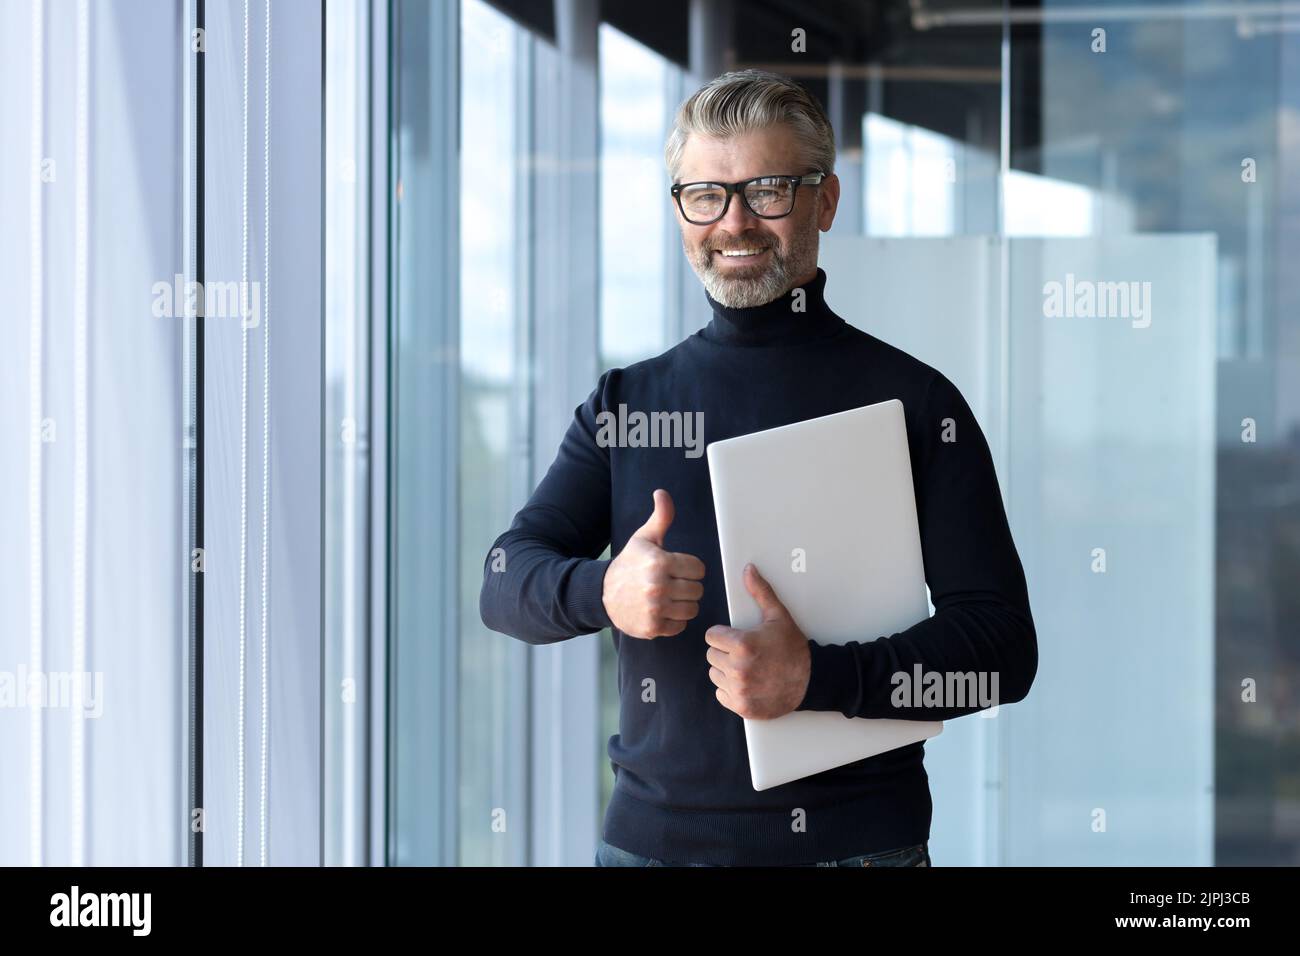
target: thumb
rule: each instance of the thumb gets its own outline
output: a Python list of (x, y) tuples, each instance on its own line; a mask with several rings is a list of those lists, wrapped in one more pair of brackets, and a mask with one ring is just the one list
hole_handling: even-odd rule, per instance
[(746, 588), (757, 604), (763, 616), (765, 622), (779, 619), (788, 615), (787, 610), (778, 598), (773, 588), (761, 575), (756, 566), (751, 563), (745, 566), (744, 580)]
[(653, 494), (654, 504), (654, 510), (645, 524), (635, 532), (633, 536), (648, 540), (662, 548), (666, 534), (675, 517), (675, 508), (671, 496), (666, 490), (656, 489)]

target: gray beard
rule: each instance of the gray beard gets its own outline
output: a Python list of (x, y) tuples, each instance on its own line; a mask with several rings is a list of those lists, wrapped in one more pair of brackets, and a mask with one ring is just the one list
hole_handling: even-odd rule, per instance
[(688, 251), (688, 259), (708, 294), (721, 305), (732, 308), (751, 308), (769, 303), (789, 292), (798, 277), (811, 271), (816, 267), (818, 248), (816, 228), (813, 224), (810, 242), (798, 238), (791, 243), (788, 255), (784, 255), (773, 245), (771, 261), (758, 275), (730, 277), (715, 265), (712, 252), (699, 253), (699, 258), (692, 257)]

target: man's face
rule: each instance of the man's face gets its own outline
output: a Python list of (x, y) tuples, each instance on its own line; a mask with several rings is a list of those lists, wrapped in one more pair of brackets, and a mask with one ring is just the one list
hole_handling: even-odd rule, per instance
[[(765, 219), (752, 215), (738, 195), (733, 195), (724, 218), (708, 225), (694, 225), (683, 218), (675, 200), (670, 198), (681, 229), (685, 255), (713, 300), (730, 307), (750, 307), (768, 303), (816, 277), (819, 231), (830, 230), (839, 196), (838, 178), (831, 174), (818, 186), (800, 185), (796, 191), (794, 211), (782, 219)], [(763, 175), (801, 175), (813, 171), (801, 157), (792, 131), (782, 124), (723, 140), (691, 134), (684, 147), (678, 182), (736, 182)], [(758, 249), (757, 256), (724, 257), (721, 250)]]

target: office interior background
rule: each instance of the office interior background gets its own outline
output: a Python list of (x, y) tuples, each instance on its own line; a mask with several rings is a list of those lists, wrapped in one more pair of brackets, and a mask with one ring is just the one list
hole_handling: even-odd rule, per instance
[[(991, 444), (1038, 626), (1040, 671), (1026, 701), (953, 722), (925, 748), (935, 807), (930, 848), (936, 865), (1293, 865), (1300, 862), (1300, 220), (1300, 4), (943, 0), (0, 0), (0, 287), (6, 290), (0, 382), (0, 864), (589, 865), (613, 779), (605, 744), (617, 730), (615, 662), (609, 633), (533, 648), (483, 628), (476, 606), (484, 554), (550, 464), (566, 425), (602, 370), (656, 355), (708, 321), (704, 291), (682, 255), (662, 149), (677, 105), (726, 69), (770, 67), (808, 86), (835, 124), (842, 202), (820, 250), (829, 303), (844, 319), (938, 367), (962, 389)], [(1064, 282), (1126, 283), (1131, 315), (1055, 314), (1046, 290)], [(256, 309), (187, 308), (189, 281), (246, 284)], [(14, 693), (44, 674), (41, 705)]]

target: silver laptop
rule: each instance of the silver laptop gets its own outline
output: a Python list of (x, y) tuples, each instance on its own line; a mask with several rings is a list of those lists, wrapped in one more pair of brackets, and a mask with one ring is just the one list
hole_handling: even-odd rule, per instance
[[(750, 629), (761, 622), (761, 613), (742, 582), (745, 563), (753, 561), (807, 637), (822, 644), (862, 642), (897, 633), (929, 616), (928, 602), (902, 402), (889, 401), (713, 443), (707, 449), (731, 626)], [(797, 711), (774, 720), (744, 720), (753, 787), (760, 791), (938, 735), (943, 725), (937, 721), (848, 718), (837, 712)]]

